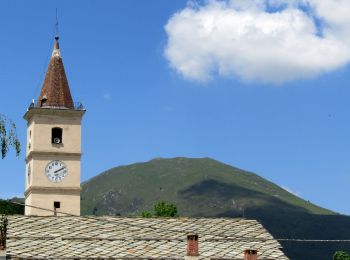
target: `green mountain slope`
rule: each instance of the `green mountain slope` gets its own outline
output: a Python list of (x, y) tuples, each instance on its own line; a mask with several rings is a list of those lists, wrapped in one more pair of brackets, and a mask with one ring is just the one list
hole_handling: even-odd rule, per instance
[[(171, 159), (155, 159), (145, 163), (140, 163), (113, 168), (101, 174), (82, 184), (82, 214), (93, 214), (102, 215), (106, 214), (119, 215), (138, 215), (145, 210), (152, 210), (154, 204), (160, 201), (176, 203), (180, 216), (231, 217), (242, 217), (257, 219), (276, 237), (281, 238), (334, 239), (341, 239), (350, 238), (350, 231), (344, 231), (344, 226), (350, 227), (350, 218), (338, 215), (331, 211), (319, 207), (292, 194), (255, 174), (230, 166), (208, 158), (199, 159), (179, 158)], [(350, 249), (348, 244), (341, 245), (337, 244), (325, 245), (288, 242), (283, 242), (287, 255), (293, 259), (330, 259), (333, 252), (338, 248)]]

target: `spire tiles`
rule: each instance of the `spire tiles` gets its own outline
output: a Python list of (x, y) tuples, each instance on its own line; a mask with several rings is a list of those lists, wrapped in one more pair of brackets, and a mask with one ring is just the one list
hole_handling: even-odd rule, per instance
[(41, 107), (52, 108), (63, 108), (74, 109), (74, 105), (69, 86), (60, 52), (59, 43), (59, 37), (56, 35), (54, 47), (48, 68), (45, 77), (44, 81), (39, 97), (39, 104)]

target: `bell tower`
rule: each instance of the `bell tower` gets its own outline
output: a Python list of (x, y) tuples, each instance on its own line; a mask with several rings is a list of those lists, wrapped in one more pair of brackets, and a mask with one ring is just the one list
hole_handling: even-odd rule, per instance
[(56, 35), (55, 40), (54, 48), (38, 100), (32, 103), (23, 117), (27, 122), (26, 172), (26, 176), (25, 205), (25, 215), (36, 215), (40, 216), (57, 215), (61, 215), (59, 212), (69, 213), (75, 215), (80, 215), (80, 184), (81, 144), (81, 123), (85, 110), (81, 104), (74, 103), (70, 91), (60, 52), (58, 37)]

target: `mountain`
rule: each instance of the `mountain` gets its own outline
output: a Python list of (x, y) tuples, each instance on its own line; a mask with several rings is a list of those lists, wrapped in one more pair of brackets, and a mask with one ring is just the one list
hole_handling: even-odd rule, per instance
[[(174, 158), (172, 159), (155, 159), (148, 162), (113, 168), (97, 176), (82, 184), (81, 202), (82, 214), (113, 215), (131, 216), (140, 215), (142, 211), (153, 209), (153, 205), (160, 201), (165, 201), (177, 204), (179, 216), (206, 217), (244, 217), (258, 220), (277, 238), (326, 239), (350, 239), (350, 217), (340, 215), (326, 209), (319, 207), (292, 194), (280, 187), (252, 173), (230, 166), (209, 158), (192, 159), (188, 158)], [(282, 241), (282, 244), (287, 255), (292, 259), (302, 260), (319, 259), (330, 259), (335, 251), (341, 249), (350, 251), (350, 243), (322, 243)]]

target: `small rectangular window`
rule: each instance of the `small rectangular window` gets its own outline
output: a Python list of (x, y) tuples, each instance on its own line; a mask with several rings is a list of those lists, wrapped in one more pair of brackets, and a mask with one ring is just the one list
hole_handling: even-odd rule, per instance
[(62, 142), (62, 132), (63, 132), (62, 128), (52, 128), (52, 140), (51, 140), (53, 144), (61, 144)]
[(54, 208), (56, 209), (60, 208), (60, 202), (56, 201), (54, 203)]

